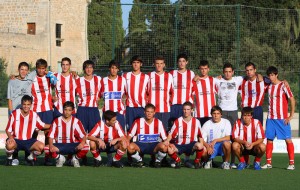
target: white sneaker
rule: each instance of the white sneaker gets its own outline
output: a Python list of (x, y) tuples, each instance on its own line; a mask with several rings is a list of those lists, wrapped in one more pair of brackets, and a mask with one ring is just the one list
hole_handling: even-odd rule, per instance
[(72, 163), (74, 167), (79, 168), (80, 166), (79, 160), (74, 157), (72, 159)]
[(230, 164), (227, 162), (223, 162), (222, 167), (222, 169), (229, 170), (230, 168)]
[(287, 170), (295, 170), (295, 166), (293, 165), (289, 165), (287, 168)]
[(12, 166), (18, 166), (19, 164), (19, 160), (17, 159), (13, 159), (12, 162)]
[(212, 160), (207, 161), (204, 165), (204, 169), (211, 169), (212, 167)]
[(64, 156), (62, 155), (60, 155), (58, 159), (56, 161), (56, 167), (62, 167), (66, 160)]
[(175, 168), (176, 164), (175, 166), (176, 162), (172, 159), (170, 163), (170, 166), (173, 168)]
[(237, 169), (237, 167), (235, 163), (231, 163), (230, 166), (231, 169)]
[(263, 169), (271, 169), (272, 167), (272, 165), (270, 164), (264, 164), (264, 165), (260, 167)]

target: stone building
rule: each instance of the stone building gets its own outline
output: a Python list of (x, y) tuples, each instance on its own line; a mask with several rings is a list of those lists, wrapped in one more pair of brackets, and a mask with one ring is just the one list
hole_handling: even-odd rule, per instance
[(52, 71), (60, 72), (60, 61), (62, 57), (69, 57), (72, 61), (72, 70), (81, 71), (83, 61), (88, 59), (87, 23), (88, 7), (91, 0), (0, 0), (0, 57), (4, 58), (8, 63), (7, 74), (13, 74), (17, 73), (17, 67), (19, 62), (26, 61), (34, 66), (37, 59), (42, 58), (47, 60)]

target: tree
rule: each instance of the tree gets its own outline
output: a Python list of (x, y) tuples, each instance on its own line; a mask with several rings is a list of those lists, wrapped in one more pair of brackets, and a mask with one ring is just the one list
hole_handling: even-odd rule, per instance
[(7, 64), (8, 64), (4, 58), (0, 58), (0, 85), (1, 87), (5, 87), (7, 88), (2, 88), (2, 90), (0, 92), (0, 106), (5, 106), (6, 108), (7, 104), (6, 98), (7, 96), (7, 89), (8, 77), (6, 73)]

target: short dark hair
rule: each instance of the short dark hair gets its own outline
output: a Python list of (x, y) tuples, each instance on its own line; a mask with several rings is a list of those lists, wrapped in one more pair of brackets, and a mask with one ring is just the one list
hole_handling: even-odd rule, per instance
[(47, 66), (47, 61), (43, 59), (38, 59), (36, 62), (36, 68), (43, 66), (47, 68), (48, 64)]
[(232, 64), (230, 63), (225, 63), (223, 66), (223, 71), (227, 68), (231, 68), (234, 72), (234, 68)]
[(155, 110), (156, 108), (153, 104), (149, 103), (145, 106), (145, 110), (149, 109), (150, 108)]
[(209, 62), (206, 60), (201, 60), (199, 65), (199, 69), (201, 66), (208, 66), (209, 68)]
[(188, 101), (183, 103), (183, 107), (185, 106), (189, 106), (192, 110), (193, 108), (193, 104), (190, 102)]
[(23, 104), (23, 102), (28, 101), (30, 101), (31, 104), (33, 100), (31, 96), (27, 95), (24, 95), (21, 100), (21, 104)]
[(110, 110), (108, 110), (103, 113), (103, 117), (105, 121), (110, 121), (112, 118), (117, 116), (118, 115), (114, 112)]
[(143, 63), (143, 62), (142, 58), (138, 55), (135, 55), (131, 58), (130, 63), (131, 65), (134, 61), (138, 61), (142, 63)]
[(157, 57), (156, 55), (153, 61), (154, 64), (157, 60), (161, 60), (165, 62), (165, 58), (163, 56), (159, 55)]
[(211, 114), (213, 114), (213, 112), (218, 111), (222, 114), (222, 110), (221, 107), (217, 106), (213, 106), (211, 109)]
[(86, 60), (85, 62), (84, 60), (83, 66), (83, 70), (85, 70), (85, 68), (89, 65), (90, 65), (94, 68), (93, 69), (95, 68), (95, 63), (91, 60)]
[(255, 69), (256, 69), (256, 65), (254, 63), (250, 62), (249, 62), (245, 64), (245, 69), (250, 66), (251, 66)]
[(69, 63), (71, 66), (71, 59), (67, 57), (63, 57), (65, 58), (62, 58), (61, 63), (64, 61), (70, 62)]
[(253, 108), (249, 107), (243, 107), (241, 111), (242, 113), (242, 115), (246, 113), (248, 114), (248, 113), (252, 115), (253, 117)]
[(75, 106), (73, 102), (71, 101), (66, 101), (63, 105), (63, 109), (65, 109), (67, 107), (71, 107), (73, 111), (75, 107)]
[(277, 75), (278, 74), (278, 70), (275, 66), (271, 66), (267, 68), (266, 74), (268, 75), (273, 74)]
[(183, 53), (182, 53), (178, 55), (177, 58), (177, 63), (181, 57), (182, 58), (186, 60), (187, 61), (188, 61), (188, 57), (187, 54)]
[(114, 60), (111, 60), (109, 63), (109, 64), (108, 68), (112, 68), (110, 67), (115, 66), (119, 69), (120, 69), (120, 63)]
[(18, 66), (18, 70), (23, 66), (27, 67), (29, 70), (29, 64), (26, 62), (20, 62)]

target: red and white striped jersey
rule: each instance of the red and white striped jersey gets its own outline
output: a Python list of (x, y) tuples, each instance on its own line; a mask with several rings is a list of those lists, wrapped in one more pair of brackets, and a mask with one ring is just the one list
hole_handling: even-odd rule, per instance
[(147, 85), (149, 80), (149, 76), (147, 74), (141, 73), (137, 75), (136, 75), (131, 72), (129, 72), (125, 74), (122, 76), (126, 79), (127, 89), (127, 93), (126, 106), (133, 107), (145, 107), (146, 103), (146, 95)]
[(250, 80), (243, 79), (243, 81), (240, 87), (239, 88), (241, 96), (241, 107), (252, 107), (252, 108), (263, 105), (264, 96), (267, 86), (264, 81), (258, 82), (257, 81), (257, 80), (250, 81)]
[(40, 77), (36, 76), (33, 81), (32, 84), (31, 89), (33, 100), (32, 110), (36, 112), (43, 112), (48, 111), (53, 109), (52, 97), (51, 92), (51, 85), (49, 79), (45, 77), (47, 76)]
[(216, 96), (215, 96), (217, 92), (216, 85), (216, 79), (212, 77), (208, 77), (204, 79), (201, 79), (198, 81), (197, 82), (193, 81), (193, 95), (194, 93), (196, 99), (195, 106), (195, 117), (199, 118), (204, 117), (211, 117), (211, 116), (210, 112), (212, 107), (216, 105)]
[(270, 84), (268, 88), (269, 100), (269, 108), (268, 119), (286, 119), (288, 116), (288, 99), (292, 97), (293, 97), (292, 90), (291, 92), (290, 88), (285, 86), (283, 82), (281, 82), (275, 85), (273, 84)]
[(149, 98), (148, 103), (149, 103), (153, 104), (156, 108), (156, 112), (170, 112), (170, 101), (173, 95), (173, 84), (172, 75), (166, 72), (160, 75), (155, 72), (151, 72), (149, 75), (150, 79), (148, 85), (148, 92)]
[(182, 104), (188, 101), (192, 103), (193, 103), (192, 91), (192, 87), (193, 83), (192, 84), (193, 79), (195, 76), (194, 72), (190, 70), (186, 70), (185, 72), (181, 73), (177, 70), (174, 70), (170, 71), (171, 76), (172, 74), (173, 79), (174, 95), (171, 102), (172, 102), (173, 106), (175, 104)]
[(93, 136), (99, 138), (105, 142), (105, 143), (109, 143), (113, 140), (117, 138), (119, 138), (125, 136), (125, 134), (121, 126), (118, 121), (116, 122), (114, 126), (108, 127), (102, 120), (98, 122), (90, 132), (88, 135), (89, 136)]
[(31, 139), (35, 129), (43, 129), (45, 125), (41, 120), (37, 113), (31, 110), (30, 111), (28, 115), (24, 117), (21, 112), (21, 109), (17, 109), (12, 112), (12, 113), (9, 119), (6, 129), (6, 131), (11, 133), (12, 136), (16, 139), (22, 140), (26, 140)]
[(124, 114), (125, 110), (125, 108), (122, 99), (123, 96), (126, 92), (126, 81), (124, 77), (120, 76), (119, 75), (116, 79), (112, 80), (107, 77), (104, 77), (101, 82), (101, 96), (103, 97), (104, 101), (103, 112), (109, 110), (116, 112), (119, 112), (120, 114)]
[(56, 143), (72, 143), (81, 142), (82, 138), (84, 138), (86, 135), (83, 125), (78, 119), (73, 116), (72, 117), (69, 121), (65, 121), (62, 115), (54, 120), (51, 126), (50, 131), (48, 137), (55, 139)]
[(133, 124), (131, 129), (130, 130), (129, 135), (132, 137), (136, 136), (140, 134), (159, 134), (161, 138), (161, 139), (165, 140), (167, 138), (165, 130), (162, 123), (159, 119), (155, 118), (153, 120), (151, 124), (148, 124), (144, 118), (138, 118), (140, 119), (136, 119)]
[(76, 79), (76, 93), (78, 96), (78, 106), (87, 107), (98, 107), (98, 100), (100, 95), (101, 83), (101, 77), (97, 76), (93, 76), (93, 77), (90, 81), (85, 79), (84, 77), (79, 77), (81, 78)]
[[(75, 96), (76, 84), (76, 80), (74, 79), (72, 74), (66, 77), (59, 73), (55, 73), (57, 74), (53, 74), (57, 77), (58, 80), (55, 86), (55, 96), (57, 97), (57, 101), (55, 102), (54, 103), (55, 106), (60, 113), (63, 113), (63, 105), (66, 101), (70, 101), (74, 103), (75, 103)], [(76, 111), (75, 108), (73, 113), (74, 115)]]
[(176, 144), (189, 144), (194, 141), (198, 141), (199, 136), (201, 138), (202, 138), (201, 129), (201, 125), (198, 119), (194, 118), (194, 117), (188, 122), (184, 121), (183, 117), (179, 117), (181, 118), (176, 119), (170, 131), (171, 136), (172, 134), (172, 139), (176, 139)]
[(248, 141), (246, 142), (252, 143), (258, 140), (259, 139), (264, 139), (265, 137), (263, 127), (260, 121), (252, 118), (251, 121), (251, 123), (247, 126), (244, 124), (242, 119), (238, 119), (235, 123), (232, 132), (232, 139), (237, 138), (241, 140)]

